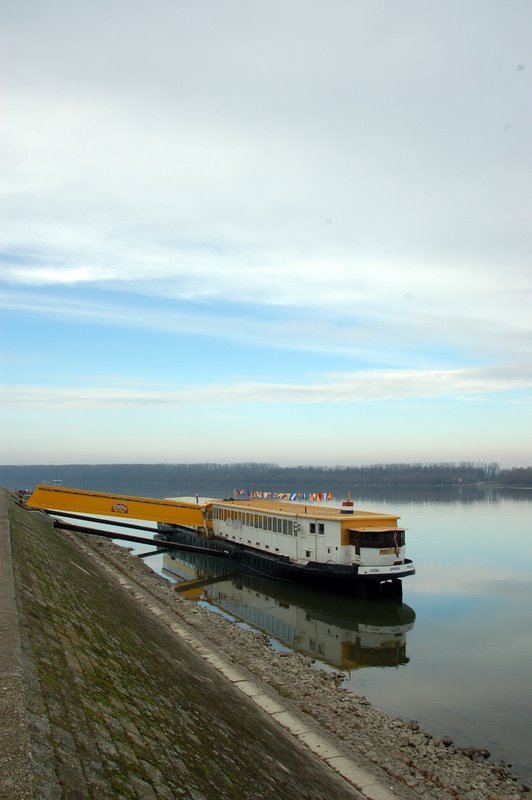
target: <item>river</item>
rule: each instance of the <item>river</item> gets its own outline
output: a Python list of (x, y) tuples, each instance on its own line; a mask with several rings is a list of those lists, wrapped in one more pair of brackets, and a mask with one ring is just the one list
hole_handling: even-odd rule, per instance
[(523, 781), (532, 783), (532, 491), (518, 491), (441, 493), (417, 492), (413, 500), (403, 493), (384, 497), (367, 494), (355, 498), (357, 506), (368, 510), (399, 513), (407, 532), (407, 554), (416, 564), (416, 575), (403, 581), (403, 603), (361, 601), (241, 575), (227, 576), (220, 561), (157, 555), (146, 560), (157, 571), (174, 581), (202, 576), (206, 583), (183, 590), (190, 598), (269, 634), (275, 647), (293, 649), (307, 654), (319, 666), (345, 673), (344, 687), (367, 697), (375, 707), (406, 720), (416, 720), (435, 736), (448, 735), (458, 745), (488, 748), (495, 760), (504, 760)]

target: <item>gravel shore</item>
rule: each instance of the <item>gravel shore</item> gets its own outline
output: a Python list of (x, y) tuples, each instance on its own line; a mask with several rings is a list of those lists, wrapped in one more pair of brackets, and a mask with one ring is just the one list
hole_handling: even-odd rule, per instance
[[(267, 636), (243, 627), (185, 598), (130, 551), (104, 538), (57, 531), (43, 514), (27, 511), (4, 491), (0, 493), (0, 624), (4, 645), (0, 653), (0, 676), (3, 690), (0, 723), (0, 796), (1, 800), (79, 798), (125, 800), (173, 800), (241, 799), (266, 800), (369, 798), (373, 800), (519, 800), (531, 795), (502, 765), (493, 764), (485, 750), (457, 748), (447, 737), (436, 740), (414, 721), (398, 720), (377, 710), (365, 698), (343, 688), (343, 674), (321, 670), (308, 657), (274, 650)], [(312, 737), (337, 754), (327, 756), (309, 742)], [(244, 691), (246, 683), (259, 691), (260, 703)], [(368, 780), (365, 786), (347, 776), (349, 769)], [(293, 725), (283, 725), (281, 717), (288, 714)]]
[(485, 750), (473, 748), (457, 748), (447, 736), (436, 740), (415, 722), (396, 719), (372, 707), (366, 699), (342, 688), (342, 674), (323, 671), (315, 667), (309, 659), (296, 653), (284, 654), (273, 650), (266, 635), (244, 629), (223, 617), (181, 597), (167, 582), (126, 549), (118, 546), (106, 539), (87, 537), (83, 543), (97, 556), (103, 557), (136, 581), (180, 618), (212, 643), (232, 661), (250, 672), (292, 705), (300, 713), (312, 717), (324, 731), (350, 750), (359, 762), (370, 764), (390, 777), (391, 781), (409, 788), (414, 795), (427, 800), (517, 800), (528, 796), (528, 788), (517, 781), (503, 765), (494, 764)]
[[(210, 648), (156, 598), (129, 577), (137, 562), (121, 561), (122, 572), (83, 539), (56, 531), (45, 515), (24, 510), (0, 491), (0, 630), (2, 634), (0, 669), (0, 800), (225, 800), (324, 800), (392, 800), (410, 795), (383, 795), (373, 774), (367, 783), (380, 791), (361, 794), (323, 755), (314, 753), (301, 738), (293, 735), (237, 683), (223, 672), (224, 664), (211, 663), (215, 648)], [(6, 614), (6, 600), (14, 601)], [(101, 550), (113, 556), (112, 547)]]

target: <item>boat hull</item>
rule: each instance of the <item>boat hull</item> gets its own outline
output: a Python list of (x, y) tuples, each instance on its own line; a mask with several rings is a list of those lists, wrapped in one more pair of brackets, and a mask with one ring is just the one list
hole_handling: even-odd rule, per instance
[(208, 538), (186, 527), (160, 524), (156, 538), (191, 546), (207, 553), (228, 559), (241, 570), (276, 580), (353, 593), (363, 596), (387, 596), (400, 597), (402, 593), (401, 579), (414, 574), (415, 570), (411, 561), (406, 559), (404, 564), (389, 568), (362, 567), (311, 562), (304, 565), (294, 563), (286, 556), (271, 555), (243, 545), (231, 543), (221, 538), (214, 537)]

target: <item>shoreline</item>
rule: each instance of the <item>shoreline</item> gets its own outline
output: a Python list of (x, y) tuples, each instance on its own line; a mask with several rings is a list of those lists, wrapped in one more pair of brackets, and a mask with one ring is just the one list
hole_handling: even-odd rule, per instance
[(310, 717), (338, 743), (352, 751), (357, 759), (387, 775), (390, 780), (411, 790), (418, 797), (439, 799), (498, 800), (530, 797), (528, 788), (502, 764), (490, 761), (488, 751), (481, 747), (458, 747), (446, 736), (436, 739), (413, 720), (402, 721), (374, 708), (366, 698), (342, 688), (343, 674), (314, 667), (310, 658), (294, 652), (284, 653), (272, 649), (267, 634), (243, 628), (219, 614), (182, 597), (166, 580), (128, 550), (104, 538), (90, 537), (90, 541), (83, 540), (83, 545), (97, 558), (103, 558), (141, 586), (215, 646), (234, 664), (246, 670), (292, 706), (299, 714)]
[[(343, 673), (318, 669), (307, 656), (274, 650), (267, 635), (246, 628), (185, 598), (130, 551), (104, 538), (57, 531), (47, 516), (24, 508), (8, 492), (2, 492), (7, 545), (4, 574), (6, 585), (13, 562), (14, 586), (8, 592), (18, 608), (3, 623), (19, 635), (19, 664), (2, 673), (2, 686), (7, 689), (8, 710), (1, 722), (5, 734), (14, 720), (20, 720), (22, 686), (28, 724), (17, 723), (21, 736), (16, 760), (11, 758), (8, 736), (0, 736), (0, 762), (6, 771), (0, 778), (0, 798), (44, 797), (31, 791), (32, 780), (50, 788), (54, 782), (86, 781), (87, 791), (64, 796), (130, 798), (210, 797), (216, 788), (204, 769), (218, 769), (218, 781), (230, 776), (230, 783), (216, 795), (231, 799), (243, 768), (245, 781), (236, 797), (343, 797), (349, 786), (350, 796), (375, 800), (518, 800), (530, 796), (526, 787), (502, 765), (493, 764), (479, 748), (457, 748), (446, 737), (436, 740), (414, 721), (401, 721), (373, 708), (367, 699), (342, 687)], [(280, 768), (300, 777), (300, 793), (287, 784), (283, 793), (268, 772)], [(29, 790), (2, 793), (3, 782), (18, 774)], [(330, 781), (330, 792), (317, 794), (319, 781)], [(252, 738), (242, 740), (239, 725), (247, 726)], [(177, 783), (171, 771), (177, 762), (182, 776)], [(181, 719), (179, 714), (192, 703), (196, 710)], [(137, 779), (137, 795), (124, 781)], [(277, 751), (277, 756), (264, 770), (262, 762)], [(240, 773), (233, 770), (233, 759), (241, 759)], [(187, 758), (178, 759), (180, 748), (186, 748)], [(182, 793), (181, 786), (198, 790)]]

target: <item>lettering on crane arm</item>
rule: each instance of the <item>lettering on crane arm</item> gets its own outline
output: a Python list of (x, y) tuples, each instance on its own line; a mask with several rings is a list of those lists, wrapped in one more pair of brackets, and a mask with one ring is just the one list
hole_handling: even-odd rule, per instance
[(114, 503), (112, 506), (111, 511), (113, 512), (128, 513), (128, 506), (122, 503)]

